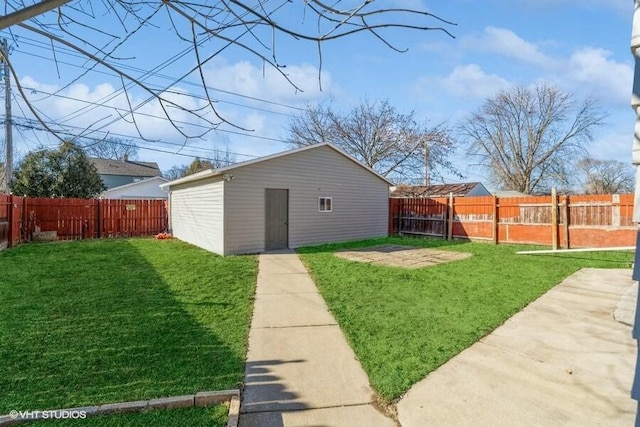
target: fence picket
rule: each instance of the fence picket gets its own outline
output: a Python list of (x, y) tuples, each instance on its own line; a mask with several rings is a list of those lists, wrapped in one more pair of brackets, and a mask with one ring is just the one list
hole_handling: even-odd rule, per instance
[[(551, 196), (533, 196), (500, 198), (486, 196), (482, 197), (455, 197), (453, 201), (453, 220), (451, 225), (453, 238), (489, 241), (495, 243), (523, 243), (552, 245), (554, 234), (552, 230), (553, 205)], [(609, 247), (634, 245), (637, 229), (633, 222), (633, 194), (617, 195), (574, 195), (562, 198), (563, 212), (558, 216), (555, 234), (559, 232), (558, 227), (562, 223), (562, 232), (556, 238), (559, 245), (575, 247)], [(391, 198), (389, 205), (389, 230), (391, 235), (425, 235), (442, 237), (446, 235), (446, 199), (416, 198), (399, 199)]]
[(106, 237), (128, 237), (154, 235), (167, 230), (166, 202), (160, 200), (76, 199), (29, 198), (0, 194), (0, 248), (37, 238), (61, 240), (70, 240)]

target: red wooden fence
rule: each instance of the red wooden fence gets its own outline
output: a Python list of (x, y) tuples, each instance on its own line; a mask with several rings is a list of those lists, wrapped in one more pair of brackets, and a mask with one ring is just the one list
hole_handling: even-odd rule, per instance
[(551, 196), (536, 196), (501, 198), (490, 196), (423, 199), (390, 199), (389, 220), (389, 234), (423, 235), (491, 241), (495, 243), (528, 243), (562, 247), (610, 247), (634, 245), (637, 229), (632, 220), (633, 212), (633, 194), (617, 195), (583, 195), (557, 196), (555, 202)]
[(21, 240), (22, 231), (23, 203), (22, 198), (13, 196), (1, 195), (0, 193), (0, 249), (19, 243)]
[(69, 240), (106, 237), (124, 237), (153, 235), (167, 230), (168, 220), (166, 201), (160, 200), (87, 199), (26, 198), (14, 196), (0, 195), (0, 248), (15, 245), (21, 241), (42, 240)]

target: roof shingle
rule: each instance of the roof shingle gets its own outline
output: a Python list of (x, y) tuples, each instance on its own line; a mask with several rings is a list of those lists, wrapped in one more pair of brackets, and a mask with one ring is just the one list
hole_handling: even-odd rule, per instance
[(138, 177), (148, 177), (161, 176), (162, 174), (156, 162), (145, 162), (126, 160), (128, 161), (119, 160), (95, 158), (90, 157), (89, 159), (96, 167), (98, 174), (103, 175), (135, 176)]

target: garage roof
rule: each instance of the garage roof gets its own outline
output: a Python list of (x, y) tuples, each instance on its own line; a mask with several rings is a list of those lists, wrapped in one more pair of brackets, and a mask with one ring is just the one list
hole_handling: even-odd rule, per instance
[(387, 178), (381, 175), (330, 143), (321, 143), (282, 152), (227, 166), (215, 169), (210, 169), (200, 172), (172, 181), (160, 185), (161, 188), (165, 189), (174, 185), (186, 183), (212, 177), (218, 176), (239, 168), (258, 163), (318, 148), (325, 147), (332, 149), (389, 184), (394, 185)]

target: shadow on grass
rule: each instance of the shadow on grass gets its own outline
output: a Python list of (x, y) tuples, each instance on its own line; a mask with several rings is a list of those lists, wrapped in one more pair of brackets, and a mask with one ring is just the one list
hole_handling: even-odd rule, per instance
[(27, 245), (0, 254), (3, 274), (0, 290), (4, 300), (0, 308), (0, 390), (0, 414), (14, 410), (35, 410), (145, 399), (238, 387), (242, 380), (255, 271), (240, 271), (256, 262), (245, 259), (224, 259), (183, 243), (148, 240), (96, 240), (59, 245)]

